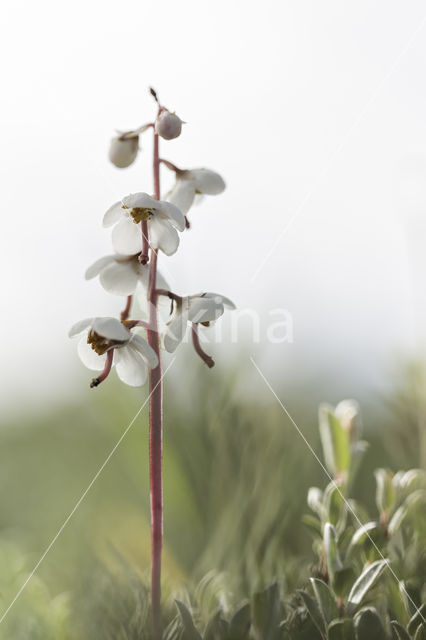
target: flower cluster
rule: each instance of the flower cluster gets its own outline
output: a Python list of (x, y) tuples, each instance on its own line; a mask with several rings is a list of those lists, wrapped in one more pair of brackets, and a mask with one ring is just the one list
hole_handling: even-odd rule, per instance
[[(210, 368), (215, 363), (202, 349), (198, 333), (199, 325), (208, 326), (219, 318), (226, 308), (235, 308), (232, 302), (222, 295), (205, 292), (194, 295), (181, 296), (171, 291), (165, 279), (157, 270), (158, 252), (171, 256), (178, 250), (181, 233), (190, 227), (187, 215), (194, 202), (202, 195), (219, 195), (225, 188), (225, 183), (219, 174), (207, 168), (181, 169), (168, 160), (159, 157), (158, 139), (171, 140), (181, 135), (183, 121), (174, 113), (159, 104), (156, 94), (151, 92), (159, 105), (156, 120), (136, 129), (120, 133), (112, 139), (108, 157), (117, 168), (126, 168), (134, 162), (140, 150), (139, 137), (150, 128), (154, 133), (154, 195), (138, 192), (127, 195), (110, 207), (103, 216), (103, 227), (112, 228), (111, 236), (114, 253), (97, 259), (86, 271), (86, 280), (98, 277), (103, 288), (109, 293), (127, 298), (120, 320), (113, 318), (91, 318), (76, 323), (69, 332), (70, 337), (81, 335), (77, 353), (87, 368), (102, 372), (92, 380), (91, 387), (96, 387), (107, 377), (114, 365), (120, 379), (128, 385), (139, 386), (144, 384), (149, 372), (159, 367), (160, 347), (171, 353), (175, 351), (184, 338), (188, 327), (191, 327), (192, 340), (195, 351)], [(175, 173), (175, 184), (162, 200), (160, 196), (160, 164)], [(157, 307), (162, 296), (171, 300), (170, 317), (164, 328), (159, 327)], [(136, 295), (146, 301), (148, 321), (129, 318)], [(140, 335), (141, 330), (147, 333), (145, 338)]]

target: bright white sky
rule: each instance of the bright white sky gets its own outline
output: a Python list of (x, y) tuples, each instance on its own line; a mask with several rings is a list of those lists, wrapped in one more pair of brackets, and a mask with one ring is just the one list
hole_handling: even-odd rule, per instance
[[(115, 129), (133, 128), (153, 118), (154, 107), (146, 88), (155, 85), (163, 102), (188, 122), (180, 139), (162, 145), (162, 155), (184, 167), (206, 166), (222, 172), (229, 187), (223, 196), (209, 199), (192, 212), (193, 232), (184, 235), (179, 253), (168, 261), (183, 294), (205, 289), (227, 293), (242, 308), (258, 309), (266, 319), (268, 308), (286, 307), (294, 316), (294, 345), (252, 347), (265, 372), (277, 385), (298, 374), (300, 382), (328, 372), (337, 382), (356, 374), (366, 386), (375, 387), (395, 356), (413, 348), (422, 332), (422, 312), (426, 195), (426, 31), (424, 2), (313, 0), (246, 2), (183, 0), (105, 2), (81, 0), (72, 2), (3, 0), (0, 19), (0, 51), (2, 62), (1, 138), (2, 220), (1, 248), (2, 274), (2, 391), (10, 401), (18, 394), (45, 397), (53, 391), (74, 388), (87, 378), (66, 335), (69, 325), (81, 317), (117, 313), (122, 301), (107, 296), (96, 282), (85, 283), (82, 276), (87, 265), (110, 250), (109, 232), (100, 228), (101, 217), (110, 204), (131, 191), (152, 191), (149, 138), (141, 141), (147, 152), (129, 170), (117, 171), (107, 161), (108, 142)], [(256, 279), (251, 276), (276, 244)], [(284, 235), (282, 231), (298, 211), (295, 221)], [(233, 351), (226, 347), (227, 359), (233, 361)]]

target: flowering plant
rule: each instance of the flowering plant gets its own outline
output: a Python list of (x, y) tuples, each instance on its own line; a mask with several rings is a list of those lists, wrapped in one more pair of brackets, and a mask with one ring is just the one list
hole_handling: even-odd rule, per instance
[[(91, 388), (99, 386), (109, 375), (114, 365), (120, 380), (131, 386), (142, 386), (149, 378), (150, 472), (152, 554), (151, 569), (151, 595), (153, 634), (155, 638), (161, 637), (161, 558), (163, 539), (163, 506), (162, 483), (163, 376), (161, 366), (161, 349), (173, 353), (182, 341), (190, 324), (194, 350), (210, 368), (214, 365), (213, 359), (205, 353), (200, 343), (198, 331), (200, 325), (208, 326), (224, 313), (225, 308), (234, 309), (234, 304), (227, 297), (205, 291), (194, 295), (181, 296), (170, 290), (157, 268), (159, 250), (168, 257), (178, 250), (181, 233), (190, 227), (187, 214), (198, 194), (217, 195), (224, 190), (225, 184), (220, 175), (208, 169), (181, 169), (168, 160), (161, 158), (159, 152), (159, 138), (170, 140), (180, 136), (183, 123), (179, 117), (160, 104), (156, 92), (150, 89), (158, 107), (156, 121), (119, 135), (112, 140), (109, 155), (111, 162), (118, 168), (129, 167), (135, 160), (139, 151), (139, 136), (150, 129), (154, 132), (153, 157), (154, 195), (140, 191), (126, 196), (111, 206), (104, 215), (103, 226), (112, 228), (112, 243), (115, 254), (99, 258), (86, 272), (87, 280), (98, 276), (104, 289), (112, 294), (126, 296), (126, 303), (119, 319), (94, 317), (77, 322), (69, 332), (70, 337), (82, 335), (78, 347), (79, 356), (87, 367), (101, 372), (90, 384)], [(176, 174), (176, 183), (165, 199), (161, 200), (160, 179), (161, 163)], [(148, 321), (132, 316), (133, 299), (138, 289), (142, 291), (148, 307)], [(161, 296), (171, 299), (171, 318), (162, 332), (158, 312), (158, 303)], [(145, 338), (138, 334), (141, 329), (145, 334)]]

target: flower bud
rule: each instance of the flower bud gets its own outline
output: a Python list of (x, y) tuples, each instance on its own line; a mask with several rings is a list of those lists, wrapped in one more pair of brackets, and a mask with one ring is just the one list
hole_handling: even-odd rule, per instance
[(124, 139), (120, 137), (114, 137), (111, 141), (109, 152), (109, 160), (118, 168), (125, 168), (131, 165), (136, 158), (139, 147), (139, 139), (137, 135), (135, 137)]
[(180, 118), (174, 113), (172, 113), (165, 109), (158, 115), (155, 124), (155, 133), (159, 135), (166, 140), (170, 140), (176, 138), (180, 135), (182, 127), (182, 122)]

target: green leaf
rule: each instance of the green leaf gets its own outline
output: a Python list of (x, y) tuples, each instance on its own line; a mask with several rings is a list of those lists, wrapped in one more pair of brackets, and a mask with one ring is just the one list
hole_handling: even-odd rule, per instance
[(396, 621), (391, 621), (391, 623), (393, 631), (393, 635), (395, 640), (411, 640), (409, 635), (407, 631)]
[(350, 590), (351, 586), (356, 578), (356, 574), (354, 569), (350, 566), (337, 570), (335, 573), (333, 588), (334, 593), (339, 597), (343, 597), (347, 595)]
[(343, 567), (338, 551), (337, 544), (337, 536), (334, 527), (330, 523), (326, 523), (324, 527), (324, 547), (327, 563), (327, 568), (331, 584), (333, 584), (336, 571), (342, 569)]
[(376, 485), (376, 503), (380, 513), (383, 514), (389, 514), (395, 505), (396, 497), (395, 488), (393, 482), (393, 474), (387, 469), (380, 468), (375, 471)]
[(403, 504), (396, 510), (391, 519), (389, 523), (388, 529), (390, 534), (393, 535), (401, 526), (406, 517), (416, 508), (419, 502), (426, 501), (426, 491), (420, 489), (415, 491), (407, 497)]
[(192, 616), (189, 610), (184, 603), (176, 599), (175, 602), (179, 612), (183, 627), (183, 632), (180, 640), (202, 640), (201, 636), (194, 624)]
[(302, 515), (302, 522), (308, 529), (311, 534), (314, 538), (314, 539), (319, 537), (322, 538), (321, 525), (320, 521), (315, 517), (309, 514)]
[(352, 556), (356, 550), (363, 546), (366, 541), (373, 537), (372, 533), (376, 533), (379, 529), (378, 522), (370, 521), (358, 528), (353, 535), (350, 543), (348, 548), (346, 557), (348, 558)]
[(426, 617), (426, 604), (423, 604), (415, 613), (411, 618), (408, 624), (408, 631), (410, 635), (414, 635), (416, 631), (419, 626), (424, 625), (424, 620)]
[(371, 608), (365, 608), (358, 613), (354, 620), (354, 624), (356, 633), (356, 640), (389, 640), (376, 609)]
[(339, 617), (339, 612), (335, 597), (326, 583), (319, 579), (309, 578), (321, 613), (326, 625), (335, 619)]
[(421, 469), (411, 469), (402, 474), (399, 484), (402, 488), (412, 490), (424, 488), (426, 487), (426, 474), (425, 470)]
[(386, 583), (387, 594), (388, 608), (399, 622), (404, 625), (408, 624), (410, 613), (410, 607), (404, 582), (391, 579)]
[(374, 585), (381, 574), (388, 565), (388, 560), (378, 560), (367, 566), (363, 571), (354, 584), (349, 594), (348, 599), (349, 607), (353, 610), (362, 603), (362, 601), (367, 593)]
[(224, 640), (228, 638), (228, 623), (222, 617), (222, 611), (218, 610), (214, 615), (208, 623), (204, 633), (204, 640)]
[(351, 458), (350, 437), (349, 432), (344, 429), (339, 421), (334, 414), (332, 408), (328, 405), (321, 405), (319, 412), (319, 427), (325, 462), (328, 470), (334, 477), (346, 476), (349, 470)]
[(229, 627), (229, 635), (228, 633), (229, 640), (245, 640), (248, 636), (251, 624), (251, 609), (250, 604), (247, 603), (239, 608), (235, 613), (232, 618)]
[(299, 590), (298, 592), (302, 598), (310, 616), (313, 622), (322, 635), (325, 631), (326, 627), (324, 618), (320, 610), (318, 602), (309, 594), (305, 591)]
[(324, 492), (323, 507), (324, 516), (333, 526), (337, 526), (343, 523), (343, 527), (346, 519), (347, 510), (346, 501), (343, 494), (343, 484), (334, 482), (329, 483)]
[(345, 618), (347, 619), (336, 620), (331, 623), (328, 628), (328, 640), (355, 640), (355, 633), (352, 619)]
[(369, 443), (365, 441), (359, 441), (352, 445), (351, 454), (351, 463), (349, 472), (348, 483), (347, 481), (348, 488), (351, 487), (358, 471), (365, 454), (369, 448)]
[(280, 595), (279, 586), (275, 583), (263, 591), (254, 594), (252, 604), (252, 624), (259, 638), (263, 640), (271, 640), (279, 636), (279, 626), (282, 610)]
[(310, 487), (308, 491), (307, 498), (307, 503), (310, 509), (316, 513), (322, 520), (323, 516), (323, 492), (317, 487)]
[(396, 533), (401, 526), (403, 522), (408, 514), (408, 507), (404, 502), (394, 513), (388, 524), (388, 531), (391, 537)]
[(414, 640), (426, 640), (426, 626), (425, 624), (421, 624), (417, 629), (417, 630), (414, 636)]

